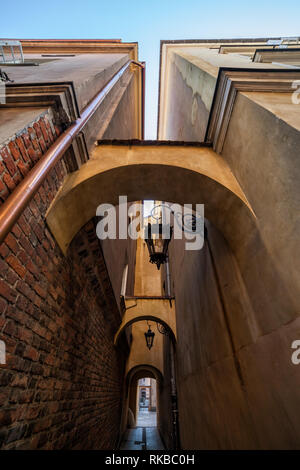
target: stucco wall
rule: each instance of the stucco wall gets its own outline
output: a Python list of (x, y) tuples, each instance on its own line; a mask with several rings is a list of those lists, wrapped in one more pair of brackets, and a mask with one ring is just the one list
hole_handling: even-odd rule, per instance
[(200, 142), (204, 141), (205, 133), (207, 124), (215, 86), (216, 78), (205, 71), (198, 68), (179, 55), (174, 54), (174, 59), (170, 66), (170, 80), (168, 83), (168, 100), (167, 121), (164, 136), (159, 137), (167, 140), (190, 141), (196, 141)]
[(300, 427), (295, 412), (299, 407), (299, 377), (291, 360), (291, 343), (299, 333), (299, 318), (267, 334), (258, 333), (256, 318), (263, 313), (260, 309), (254, 311), (235, 259), (222, 236), (207, 222), (210, 250), (207, 243), (200, 252), (186, 252), (179, 240), (170, 249), (171, 271), (176, 299), (176, 316), (178, 337), (177, 352), (177, 375), (181, 445), (187, 449), (238, 449), (253, 448), (257, 449), (298, 448)]
[(300, 135), (298, 131), (271, 112), (242, 94), (238, 94), (223, 149), (222, 156), (226, 159), (244, 191), (257, 217), (258, 232), (250, 232), (247, 239), (242, 243), (237, 244), (234, 250), (254, 308), (257, 313), (257, 320), (262, 333), (268, 332), (299, 317), (299, 239), (298, 235), (300, 193), (299, 188), (300, 172), (299, 159)]
[[(237, 94), (227, 132), (222, 153), (239, 183), (255, 214), (255, 222), (246, 227), (239, 218), (228, 218), (228, 206), (224, 200), (224, 211), (227, 215), (227, 240), (208, 222), (208, 238), (211, 246), (206, 245), (200, 252), (184, 252), (182, 243), (172, 241), (170, 247), (171, 274), (176, 301), (177, 345), (177, 376), (182, 448), (223, 449), (251, 448), (262, 449), (300, 448), (300, 429), (297, 413), (300, 407), (299, 395), (300, 379), (297, 367), (291, 363), (291, 343), (300, 337), (299, 298), (299, 207), (300, 197), (299, 186), (300, 174), (299, 159), (300, 137), (299, 105), (292, 104), (291, 93), (248, 92)], [(199, 119), (204, 127), (209, 113), (192, 100), (196, 77), (201, 78), (204, 68), (202, 52), (198, 55), (201, 61), (195, 71), (196, 58), (183, 56), (170, 64), (168, 97), (165, 101), (167, 119), (166, 132), (159, 138), (201, 140), (204, 134), (197, 122), (198, 116), (194, 112), (194, 124), (192, 108), (200, 110)], [(221, 55), (222, 65), (241, 66)], [(189, 68), (183, 63), (190, 60)], [(210, 63), (219, 66), (212, 59)]]

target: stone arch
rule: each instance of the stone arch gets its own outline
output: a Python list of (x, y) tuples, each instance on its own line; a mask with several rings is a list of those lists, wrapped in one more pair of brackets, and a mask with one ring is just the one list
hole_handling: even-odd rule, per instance
[(141, 364), (133, 367), (127, 372), (126, 377), (126, 385), (128, 386), (133, 378), (134, 378), (136, 374), (140, 375), (138, 378), (148, 377), (144, 375), (142, 375), (146, 373), (144, 372), (150, 373), (149, 377), (155, 378), (159, 384), (163, 382), (163, 375), (161, 371), (154, 366), (152, 365), (145, 364)]
[(127, 372), (125, 382), (125, 389), (124, 406), (122, 415), (122, 433), (126, 429), (128, 416), (128, 409), (131, 408), (135, 419), (136, 419), (136, 410), (133, 405), (136, 401), (137, 397), (137, 383), (140, 378), (148, 377), (155, 378), (156, 382), (157, 389), (158, 395), (157, 399), (158, 401), (157, 416), (159, 421), (159, 413), (160, 409), (159, 400), (159, 391), (163, 385), (163, 375), (161, 371), (155, 367), (151, 365), (147, 364), (140, 364), (133, 367)]
[(255, 215), (241, 187), (224, 159), (207, 146), (143, 145), (101, 145), (96, 147), (90, 160), (77, 171), (68, 176), (47, 214), (47, 222), (62, 251), (66, 253), (70, 242), (83, 225), (95, 216), (98, 205), (102, 203), (118, 205), (118, 195), (127, 195), (129, 202), (145, 199), (158, 199), (182, 204), (187, 203), (192, 204), (201, 203), (205, 204), (205, 215), (234, 245), (237, 241), (231, 225), (239, 223), (238, 237), (243, 237), (255, 223)]
[(174, 343), (176, 342), (176, 334), (175, 311), (175, 306), (167, 299), (159, 298), (161, 299), (136, 299), (136, 303), (130, 308), (126, 310), (121, 323), (114, 337), (114, 344), (117, 344), (120, 336), (125, 329), (136, 322), (147, 320), (157, 322), (163, 325), (169, 332)]

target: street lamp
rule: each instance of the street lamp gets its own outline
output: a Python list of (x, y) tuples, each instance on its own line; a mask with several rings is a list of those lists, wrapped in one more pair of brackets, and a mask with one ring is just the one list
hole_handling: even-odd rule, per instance
[(144, 230), (144, 238), (148, 248), (150, 258), (150, 262), (157, 265), (157, 269), (159, 270), (161, 265), (165, 263), (167, 259), (168, 246), (171, 239), (173, 229), (171, 225), (159, 223), (153, 224), (148, 223)]
[(148, 325), (148, 331), (144, 333), (146, 341), (146, 345), (149, 350), (152, 348), (154, 339), (155, 333), (151, 331), (151, 327), (149, 323), (147, 323)]

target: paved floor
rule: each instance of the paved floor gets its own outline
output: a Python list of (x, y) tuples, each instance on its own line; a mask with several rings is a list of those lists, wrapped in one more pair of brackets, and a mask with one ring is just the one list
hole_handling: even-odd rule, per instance
[(157, 424), (156, 417), (156, 412), (149, 412), (147, 409), (143, 410), (143, 409), (139, 411), (137, 421), (137, 427), (128, 429), (125, 434), (121, 445), (119, 450), (164, 450), (164, 447), (160, 438), (156, 425)]
[(127, 429), (124, 438), (120, 447), (120, 450), (165, 450), (156, 427), (137, 427), (135, 428)]
[(156, 412), (147, 411), (149, 410), (145, 409), (146, 410), (141, 409), (138, 414), (137, 423), (137, 427), (156, 427), (157, 423), (156, 418)]

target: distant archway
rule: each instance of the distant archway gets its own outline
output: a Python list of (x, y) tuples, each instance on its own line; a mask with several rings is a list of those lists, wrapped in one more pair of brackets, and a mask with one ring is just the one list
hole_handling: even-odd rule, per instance
[(130, 369), (127, 374), (125, 380), (125, 388), (126, 392), (123, 406), (122, 421), (122, 427), (121, 432), (124, 432), (128, 424), (128, 409), (130, 408), (133, 414), (135, 421), (136, 419), (137, 387), (138, 380), (142, 378), (148, 377), (156, 379), (157, 389), (157, 421), (159, 424), (160, 415), (159, 392), (162, 387), (164, 382), (162, 373), (155, 367), (151, 365), (145, 364), (141, 364)]
[(147, 320), (162, 324), (169, 332), (173, 342), (176, 342), (176, 329), (175, 310), (174, 301), (171, 305), (169, 300), (161, 298), (155, 299), (137, 298), (136, 303), (125, 311), (122, 321), (114, 338), (114, 344), (117, 344), (120, 336), (126, 328), (136, 322)]

